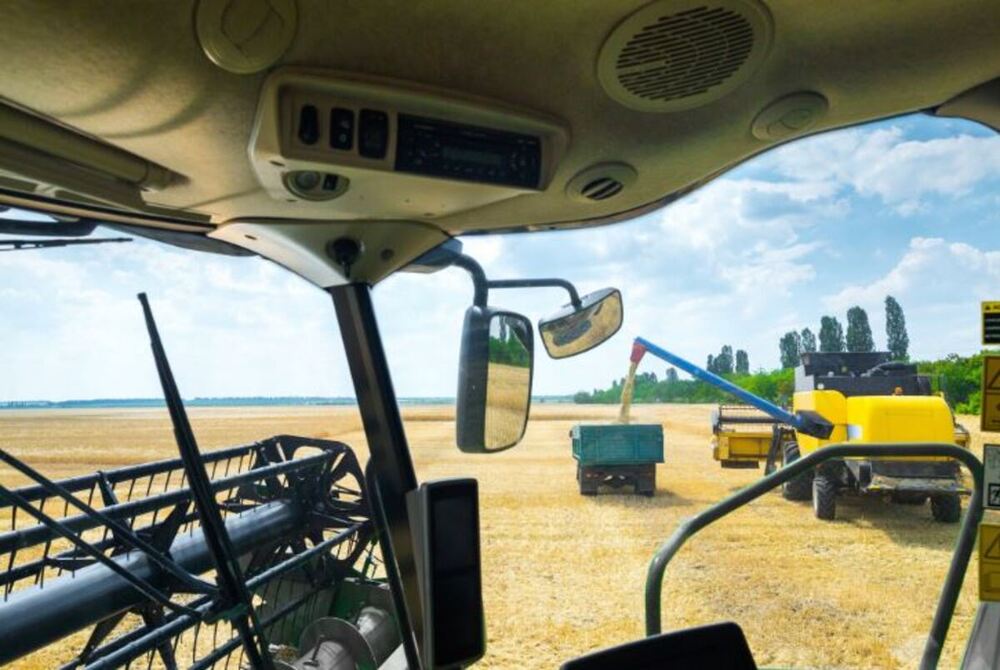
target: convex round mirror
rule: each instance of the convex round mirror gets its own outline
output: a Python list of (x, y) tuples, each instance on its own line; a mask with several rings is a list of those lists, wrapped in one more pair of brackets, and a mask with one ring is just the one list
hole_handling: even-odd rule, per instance
[(565, 358), (585, 352), (597, 346), (612, 336), (620, 329), (623, 319), (623, 310), (621, 294), (616, 288), (605, 288), (583, 296), (577, 308), (572, 303), (565, 305), (555, 314), (539, 321), (539, 331), (544, 345), (550, 357), (557, 359)]
[(533, 331), (530, 321), (522, 315), (486, 307), (474, 307), (467, 309), (463, 331), (456, 408), (456, 440), (460, 450), (478, 453), (500, 451), (516, 445), (523, 435), (529, 414), (533, 363)]

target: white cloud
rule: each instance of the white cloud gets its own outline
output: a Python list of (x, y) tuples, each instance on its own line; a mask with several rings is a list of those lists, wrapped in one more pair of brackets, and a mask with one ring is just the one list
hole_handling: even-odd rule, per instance
[(877, 344), (884, 340), (884, 299), (888, 294), (894, 297), (904, 306), (911, 343), (911, 354), (924, 357), (934, 357), (957, 351), (966, 353), (978, 349), (979, 301), (995, 298), (1000, 286), (1000, 250), (984, 250), (965, 243), (947, 241), (940, 238), (917, 238), (912, 239), (899, 261), (886, 273), (870, 283), (849, 285), (823, 299), (824, 305), (831, 311), (842, 313), (852, 306), (860, 305), (868, 312)]
[(767, 158), (779, 173), (788, 178), (827, 181), (849, 187), (861, 195), (876, 196), (906, 216), (920, 211), (925, 207), (924, 199), (931, 195), (955, 198), (967, 195), (977, 184), (1000, 176), (1000, 136), (977, 137), (965, 134), (950, 137), (921, 140), (907, 139), (899, 126), (876, 130), (854, 129), (822, 135), (784, 148)]

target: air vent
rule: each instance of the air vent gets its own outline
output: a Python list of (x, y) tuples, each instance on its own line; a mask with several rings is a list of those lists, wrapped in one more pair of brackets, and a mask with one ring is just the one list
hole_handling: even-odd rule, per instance
[(712, 3), (687, 1), (661, 0), (645, 7), (623, 21), (606, 40), (599, 57), (598, 74), (602, 84), (611, 97), (632, 109), (663, 112), (689, 109), (720, 98), (751, 76), (766, 54), (771, 41), (770, 16), (755, 0), (728, 0)]
[(599, 202), (611, 199), (620, 194), (626, 187), (631, 185), (636, 179), (636, 171), (629, 165), (622, 163), (605, 163), (592, 166), (579, 173), (569, 181), (566, 188), (568, 194), (572, 199), (583, 202)]
[(602, 177), (591, 181), (585, 185), (581, 191), (581, 195), (590, 200), (598, 201), (607, 199), (616, 195), (625, 187), (620, 181), (610, 177)]

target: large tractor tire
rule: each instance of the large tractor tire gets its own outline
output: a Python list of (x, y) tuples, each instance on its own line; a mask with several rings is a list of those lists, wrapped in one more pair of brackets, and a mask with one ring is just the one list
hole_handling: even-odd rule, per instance
[(836, 515), (836, 497), (837, 491), (836, 482), (829, 476), (818, 472), (814, 477), (812, 483), (812, 498), (814, 513), (817, 518), (823, 520), (834, 520)]
[(931, 496), (931, 509), (934, 520), (943, 523), (954, 523), (958, 522), (961, 516), (961, 502), (960, 497), (956, 494), (941, 494)]
[[(811, 472), (806, 472), (790, 480), (782, 485), (782, 494), (785, 499), (793, 501), (805, 501), (810, 500), (812, 493), (812, 486), (813, 476)], [(800, 459), (800, 454), (798, 446), (796, 442), (785, 442), (782, 446), (783, 465), (786, 466)]]

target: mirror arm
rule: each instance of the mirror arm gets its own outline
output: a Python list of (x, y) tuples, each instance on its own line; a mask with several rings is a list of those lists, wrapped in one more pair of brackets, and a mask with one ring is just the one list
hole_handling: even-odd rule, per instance
[(487, 305), (488, 287), (488, 282), (484, 271), (482, 267), (475, 259), (468, 255), (459, 253), (454, 258), (453, 265), (460, 267), (468, 271), (472, 278), (474, 286), (474, 299), (473, 304), (478, 307), (484, 307)]
[(574, 285), (567, 280), (555, 278), (521, 279), (501, 280), (488, 280), (482, 267), (475, 259), (468, 255), (461, 253), (456, 253), (453, 258), (452, 265), (463, 268), (471, 275), (474, 286), (474, 299), (473, 304), (478, 307), (487, 307), (488, 293), (489, 289), (533, 288), (544, 287), (551, 287), (562, 288), (568, 292), (573, 309), (580, 309), (583, 304)]
[(487, 282), (487, 288), (494, 288), (499, 289), (514, 288), (556, 287), (565, 289), (570, 294), (570, 299), (574, 309), (580, 309), (582, 305), (581, 301), (575, 286), (566, 280), (555, 278), (541, 278), (537, 279), (491, 280)]

